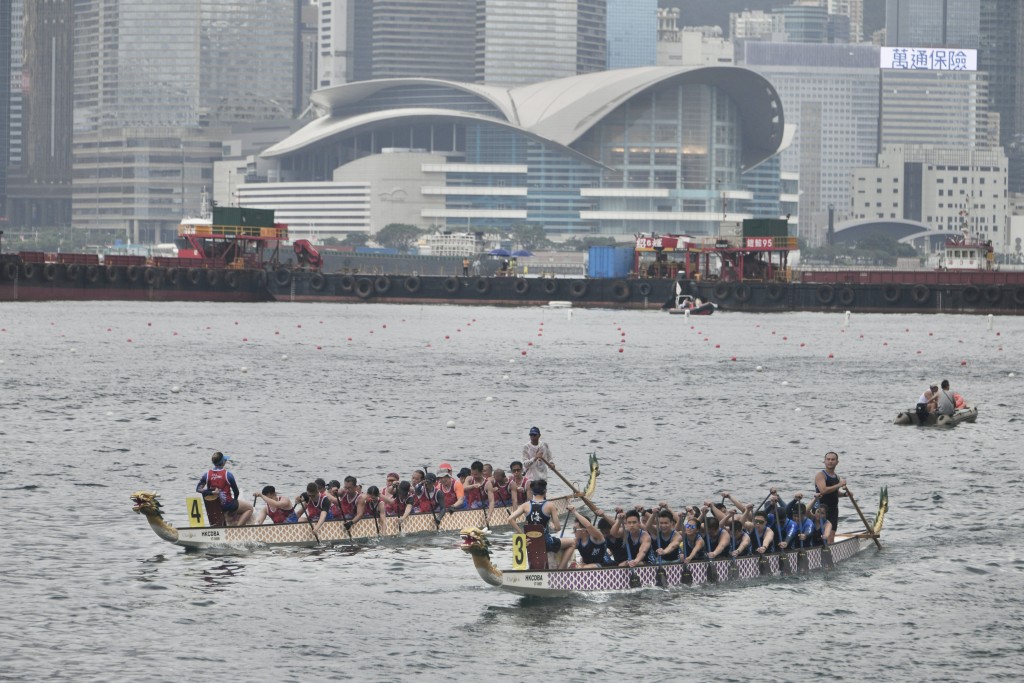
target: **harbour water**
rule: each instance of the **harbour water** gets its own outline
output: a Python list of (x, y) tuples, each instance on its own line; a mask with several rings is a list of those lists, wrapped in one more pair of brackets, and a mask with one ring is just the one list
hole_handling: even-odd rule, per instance
[[(541, 676), (554, 680), (1018, 680), (1024, 667), (1024, 538), (1019, 529), (1024, 318), (916, 315), (728, 314), (689, 320), (659, 312), (366, 305), (51, 303), (0, 306), (0, 495), (4, 616), (0, 621), (0, 679), (7, 680), (521, 680)], [(727, 489), (756, 504), (771, 487), (808, 493), (827, 449), (841, 453), (839, 469), (870, 518), (881, 486), (889, 488), (891, 506), (879, 554), (871, 550), (827, 574), (737, 585), (546, 601), (519, 598), (484, 585), (452, 535), (366, 543), (329, 549), (186, 551), (161, 541), (131, 509), (130, 492), (158, 489), (171, 524), (186, 524), (184, 503), (215, 449), (231, 454), (244, 495), (269, 483), (292, 495), (317, 476), (382, 483), (386, 472), (480, 459), (503, 467), (518, 456), (532, 425), (540, 426), (561, 472), (582, 481), (590, 451), (601, 459), (597, 504), (694, 503)], [(979, 421), (950, 429), (897, 427), (890, 423), (926, 386), (944, 378), (980, 408)], [(510, 565), (508, 533), (494, 537), (496, 565)], [(861, 524), (844, 501), (839, 529), (854, 530)]]

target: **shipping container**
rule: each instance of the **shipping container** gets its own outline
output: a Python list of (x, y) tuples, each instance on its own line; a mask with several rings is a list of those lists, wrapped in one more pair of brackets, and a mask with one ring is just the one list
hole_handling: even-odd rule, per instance
[(630, 273), (634, 257), (634, 249), (630, 246), (621, 247), (601, 246), (596, 246), (589, 249), (587, 276), (593, 278), (624, 278)]

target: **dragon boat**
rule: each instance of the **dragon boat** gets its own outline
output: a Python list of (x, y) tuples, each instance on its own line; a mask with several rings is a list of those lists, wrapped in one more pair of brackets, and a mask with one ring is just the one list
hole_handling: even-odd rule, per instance
[(471, 556), (478, 573), (487, 584), (519, 595), (550, 598), (602, 593), (620, 593), (658, 587), (663, 588), (743, 581), (760, 578), (829, 570), (836, 564), (850, 559), (877, 543), (888, 506), (887, 489), (880, 491), (879, 508), (870, 532), (836, 535), (833, 544), (764, 555), (685, 563), (679, 562), (633, 567), (615, 567), (584, 569), (500, 570), (492, 564), (488, 532), (477, 528), (464, 529), (462, 549)]
[[(953, 426), (962, 422), (975, 422), (978, 415), (978, 406), (972, 406), (956, 410), (952, 415), (937, 415), (931, 412), (928, 416), (925, 426)], [(915, 409), (909, 409), (898, 414), (893, 424), (898, 425), (922, 425)]]
[[(197, 526), (175, 527), (163, 520), (163, 506), (156, 492), (139, 491), (131, 494), (134, 512), (144, 515), (152, 528), (161, 539), (188, 548), (198, 549), (228, 546), (266, 546), (271, 547), (333, 545), (369, 539), (458, 531), (468, 526), (498, 529), (509, 527), (508, 520), (513, 507), (497, 507), (493, 510), (481, 509), (431, 513), (414, 513), (403, 519), (394, 517), (358, 519), (347, 527), (344, 520), (326, 521), (314, 535), (313, 525), (308, 522), (235, 526)], [(583, 494), (589, 497), (596, 488), (596, 480), (600, 472), (596, 456), (591, 454), (589, 460), (589, 476)], [(552, 498), (560, 514), (564, 514), (574, 494)]]

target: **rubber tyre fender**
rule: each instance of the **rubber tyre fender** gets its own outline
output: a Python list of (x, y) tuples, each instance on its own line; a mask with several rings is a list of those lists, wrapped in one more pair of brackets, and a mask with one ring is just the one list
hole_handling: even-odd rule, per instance
[(319, 292), (323, 290), (326, 284), (326, 277), (321, 273), (316, 271), (310, 278), (309, 282), (310, 288), (314, 291)]
[(584, 280), (575, 280), (570, 287), (570, 295), (575, 299), (583, 298), (586, 294), (588, 289), (588, 283)]
[(843, 306), (852, 304), (855, 298), (855, 294), (854, 290), (850, 287), (845, 287), (840, 290), (838, 295), (839, 301)]
[(549, 279), (544, 281), (543, 288), (545, 293), (549, 295), (553, 294), (557, 291), (558, 285), (557, 280), (553, 279)]
[(733, 292), (737, 301), (744, 302), (749, 301), (751, 294), (751, 289), (749, 285), (745, 284), (738, 284)]
[(1002, 296), (1002, 291), (1000, 287), (996, 285), (990, 285), (985, 289), (984, 294), (986, 301), (993, 304), (998, 303)]
[(524, 278), (517, 278), (513, 286), (515, 293), (522, 296), (528, 293), (529, 289), (529, 281)]
[(166, 272), (166, 276), (168, 283), (172, 285), (177, 286), (181, 278), (181, 268), (169, 268)]
[(368, 278), (359, 278), (355, 286), (355, 291), (358, 297), (362, 299), (367, 299), (374, 293), (374, 283)]
[(129, 265), (126, 270), (126, 276), (129, 281), (133, 283), (137, 283), (139, 279), (140, 273), (140, 268), (136, 265)]
[(381, 275), (374, 279), (374, 289), (379, 294), (385, 294), (391, 289), (391, 281), (389, 277)]
[(1024, 305), (1024, 287), (1018, 287), (1015, 291), (1013, 296), (1014, 302), (1018, 305)]
[(718, 282), (713, 289), (713, 294), (717, 300), (725, 300), (729, 298), (731, 291), (728, 284), (724, 282)]
[(644, 282), (639, 285), (638, 290), (639, 294), (643, 297), (647, 297), (650, 296), (652, 289), (650, 283)]
[(287, 286), (291, 283), (292, 277), (291, 271), (285, 268), (279, 268), (274, 275), (274, 283), (282, 287)]
[(220, 284), (221, 276), (221, 272), (217, 269), (209, 269), (206, 273), (206, 281), (209, 286), (214, 287), (218, 286)]
[(43, 279), (51, 283), (55, 278), (57, 269), (56, 264), (52, 263), (48, 263), (43, 266), (42, 273)]
[(157, 285), (159, 281), (160, 275), (160, 271), (156, 268), (147, 268), (144, 275), (144, 280), (146, 285), (151, 287)]
[(418, 293), (422, 286), (422, 282), (420, 276), (408, 276), (404, 282), (404, 288), (409, 293)]
[(444, 280), (443, 286), (446, 291), (451, 294), (456, 292), (459, 287), (459, 283), (456, 277), (449, 277)]
[(967, 303), (974, 303), (978, 301), (981, 295), (981, 291), (976, 285), (968, 285), (963, 289), (962, 294), (963, 300)]
[(782, 298), (783, 291), (783, 287), (778, 283), (769, 283), (766, 288), (766, 295), (769, 300), (777, 301)]
[(613, 283), (611, 289), (611, 296), (617, 301), (624, 301), (630, 298), (631, 292), (631, 288), (627, 282), (620, 280)]
[(489, 280), (485, 278), (478, 278), (474, 283), (475, 291), (481, 294), (485, 294), (489, 292), (491, 285)]
[(235, 271), (230, 271), (225, 273), (224, 277), (224, 281), (227, 287), (231, 289), (236, 289), (238, 286), (238, 273)]
[[(77, 280), (81, 272), (81, 267), (77, 264), (69, 264), (66, 269), (65, 274), (66, 279), (73, 281)], [(8, 264), (9, 266), (13, 266), (13, 264)]]
[(926, 285), (918, 284), (913, 288), (912, 293), (913, 300), (917, 303), (920, 304), (927, 302), (931, 295), (931, 290)]
[(350, 293), (354, 291), (355, 285), (355, 279), (352, 275), (346, 274), (339, 279), (339, 287), (342, 291), (346, 293)]
[(37, 264), (33, 263), (23, 263), (23, 280), (30, 280), (34, 279), (36, 275), (39, 271)]
[(823, 305), (828, 305), (832, 303), (835, 297), (835, 289), (830, 285), (824, 284), (817, 287), (816, 295), (818, 302)]
[(118, 267), (113, 265), (109, 265), (104, 268), (105, 272), (104, 274), (107, 282), (113, 284), (118, 281), (119, 277)]
[(96, 283), (99, 278), (99, 267), (96, 265), (91, 265), (86, 268), (86, 280), (91, 283)]
[(888, 303), (894, 303), (899, 299), (901, 291), (899, 286), (892, 284), (887, 284), (883, 286), (881, 291), (883, 299)]
[(18, 269), (16, 263), (9, 262), (4, 264), (3, 272), (6, 279), (12, 281), (16, 280), (18, 273)]

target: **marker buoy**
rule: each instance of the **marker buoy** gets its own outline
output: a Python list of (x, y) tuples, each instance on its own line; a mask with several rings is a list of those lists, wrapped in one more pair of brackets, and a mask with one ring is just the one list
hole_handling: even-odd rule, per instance
[(179, 393), (181, 388), (176, 385), (171, 387), (171, 392), (175, 394)]
[(784, 336), (782, 337), (784, 341), (788, 341), (788, 337), (786, 336)]
[(834, 358), (834, 355), (830, 353), (828, 356), (829, 360), (830, 359)]
[(993, 314), (988, 314), (987, 316), (988, 322), (987, 330), (992, 330), (994, 318)]
[(447, 340), (451, 339), (449, 335), (445, 335), (444, 339)]
[(758, 372), (762, 372), (763, 368), (759, 365), (754, 369)]
[(485, 398), (486, 403), (487, 402), (493, 402), (493, 397), (489, 396)]
[(352, 337), (347, 337), (347, 341), (351, 342), (352, 341)]
[(731, 361), (735, 362), (737, 359), (737, 357), (736, 356), (732, 356), (731, 359)]
[(322, 346), (318, 345), (316, 346), (316, 350), (322, 350)]
[(449, 420), (446, 424), (446, 428), (450, 429), (454, 429), (456, 425), (454, 421), (453, 420)]
[(1008, 377), (1012, 378), (1015, 377), (1015, 373), (1014, 372), (1010, 372), (1009, 374), (1008, 372)]
[(70, 351), (71, 354), (77, 353), (77, 349), (75, 348), (71, 348)]
[(288, 356), (287, 354), (283, 354), (281, 357), (281, 360), (288, 360)]
[(247, 373), (248, 369), (248, 368), (244, 366), (240, 368), (240, 371), (243, 373)]
[(620, 353), (624, 353), (624, 349), (623, 348), (619, 348), (618, 351)]
[(786, 386), (788, 385), (788, 381), (784, 380), (780, 383), (784, 386)]
[(174, 331), (172, 334), (172, 336), (178, 336), (178, 332)]
[(235, 325), (237, 326), (239, 323), (238, 321), (235, 321), (234, 324)]
[(275, 335), (279, 335), (280, 333), (279, 331), (275, 331), (274, 333)]
[(128, 338), (127, 341), (128, 343), (132, 343), (130, 342), (134, 341), (130, 338)]
[(520, 352), (522, 356), (526, 356), (527, 354), (528, 353), (524, 350)]
[(798, 345), (801, 347), (805, 347), (805, 343), (802, 342)]
[(533, 346), (533, 342), (528, 342), (528, 346)]
[(962, 359), (960, 364), (961, 366), (965, 366), (967, 365), (967, 361)]
[(720, 348), (720, 344), (715, 344), (715, 348), (717, 349)]
[(302, 326), (301, 324), (297, 324), (297, 328), (301, 328)]
[(505, 374), (507, 375), (503, 375), (502, 378), (503, 380), (507, 380), (509, 379), (509, 375)]
[[(152, 323), (151, 322), (147, 322), (147, 326), (151, 327), (152, 325)], [(53, 324), (52, 322), (51, 325)]]
[[(384, 324), (382, 326), (383, 329), (386, 329), (388, 325)], [(322, 325), (322, 320), (321, 323)]]
[(795, 407), (795, 412), (801, 412), (802, 410), (802, 408), (798, 407), (796, 409)]

